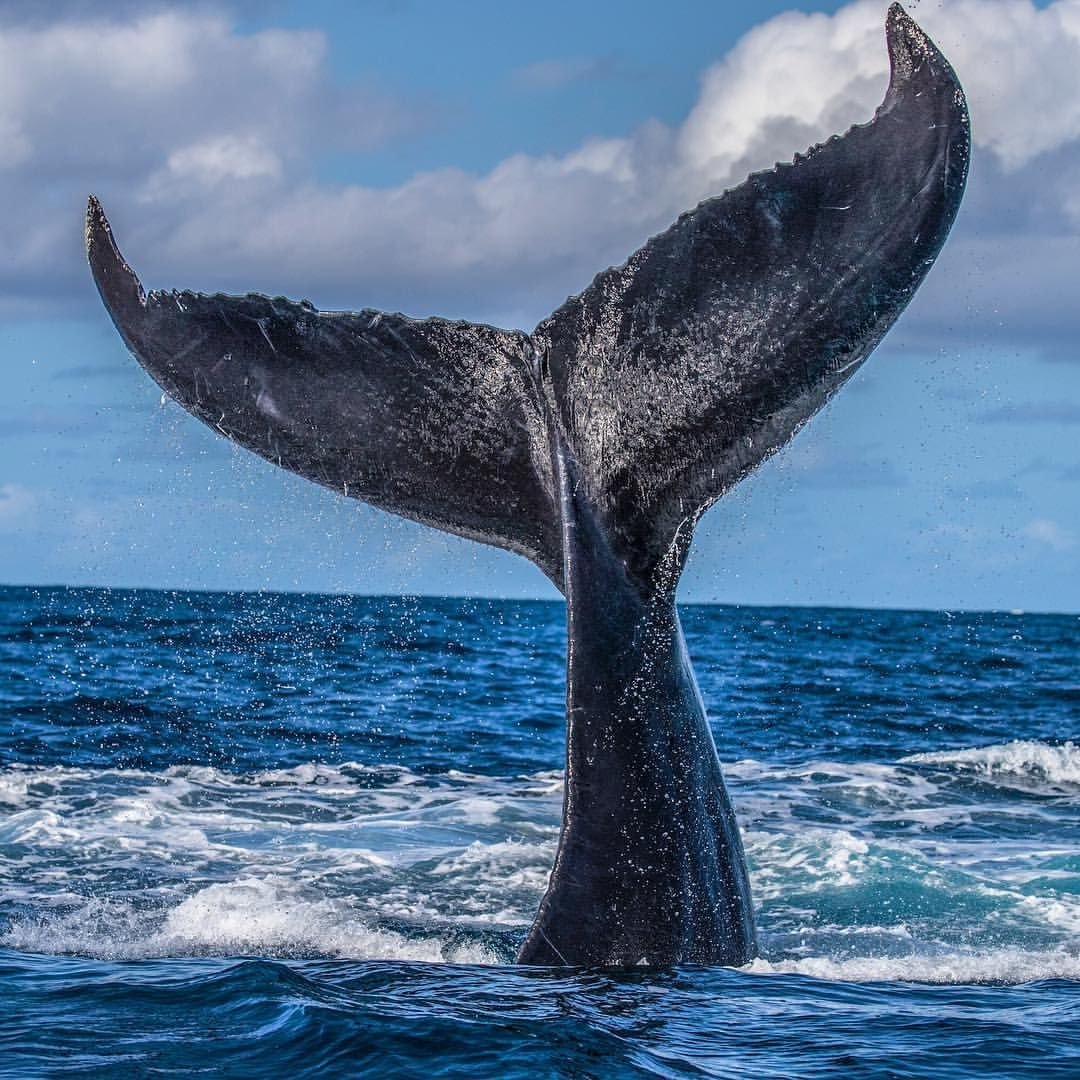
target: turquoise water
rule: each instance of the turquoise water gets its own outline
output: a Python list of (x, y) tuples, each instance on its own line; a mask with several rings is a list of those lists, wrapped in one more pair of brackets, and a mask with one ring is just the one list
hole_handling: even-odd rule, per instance
[(557, 603), (0, 589), (0, 911), (0, 1076), (895, 1076), (1077, 1076), (1080, 1059), (1080, 617), (689, 607), (683, 619), (750, 858), (762, 957), (742, 970), (537, 971), (510, 965), (551, 869), (561, 811), (563, 612)]

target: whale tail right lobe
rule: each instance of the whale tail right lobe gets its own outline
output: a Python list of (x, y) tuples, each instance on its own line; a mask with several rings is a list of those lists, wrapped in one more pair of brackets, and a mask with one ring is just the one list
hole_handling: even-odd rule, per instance
[[(696, 522), (708, 506), (790, 438), (863, 362), (910, 300), (944, 242), (961, 202), (970, 154), (965, 97), (947, 60), (896, 3), (886, 21), (892, 73), (887, 95), (872, 120), (699, 205), (541, 322), (532, 333), (371, 311), (327, 313), (283, 298), (144, 292), (117, 248), (101, 206), (91, 198), (87, 218), (87, 255), (102, 298), (128, 347), (165, 391), (218, 432), (284, 468), (399, 515), (526, 555), (565, 593), (568, 603), (568, 796), (557, 870), (522, 958), (540, 961), (739, 960), (753, 936), (741, 849), (674, 610), (674, 593)], [(626, 892), (649, 893), (648, 918), (626, 921)], [(602, 855), (606, 848), (649, 868), (644, 879)], [(551, 939), (586, 908), (589, 931)], [(641, 790), (637, 800), (617, 797), (616, 783)]]
[(562, 433), (578, 459), (590, 497), (632, 573), (646, 582), (675, 543), (684, 555), (695, 522), (704, 510), (792, 436), (859, 367), (909, 302), (945, 241), (963, 195), (969, 159), (969, 126), (965, 97), (949, 63), (898, 5), (892, 5), (886, 29), (893, 75), (885, 98), (873, 119), (696, 207), (619, 266), (605, 271), (538, 326), (533, 337), (550, 370), (552, 403)]

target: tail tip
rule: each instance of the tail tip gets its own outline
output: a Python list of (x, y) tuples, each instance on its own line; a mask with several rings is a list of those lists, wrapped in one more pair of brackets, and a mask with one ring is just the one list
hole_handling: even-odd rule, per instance
[(100, 201), (95, 194), (90, 194), (87, 201), (86, 220), (86, 251), (92, 272), (103, 299), (115, 318), (124, 309), (134, 304), (140, 307), (145, 306), (145, 293), (138, 278), (124, 259), (116, 245), (111, 228)]
[(889, 52), (894, 78), (899, 74), (905, 76), (909, 75), (920, 57), (926, 55), (929, 39), (900, 3), (893, 3), (889, 8), (886, 20), (886, 34)]
[(886, 20), (886, 35), (891, 68), (890, 89), (886, 100), (893, 98), (912, 82), (917, 82), (920, 87), (928, 85), (944, 91), (952, 91), (955, 104), (960, 113), (967, 113), (962, 89), (950, 64), (932, 40), (900, 3), (893, 3), (889, 8)]
[(85, 235), (88, 256), (94, 247), (94, 246), (111, 235), (111, 230), (100, 201), (95, 194), (90, 194), (87, 201)]

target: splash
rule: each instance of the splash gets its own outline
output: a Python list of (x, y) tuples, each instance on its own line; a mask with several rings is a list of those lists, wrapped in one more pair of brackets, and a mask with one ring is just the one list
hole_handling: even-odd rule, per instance
[(1049, 786), (1056, 789), (1074, 789), (1080, 786), (1080, 746), (1070, 741), (1057, 745), (1032, 740), (1017, 740), (1006, 743), (958, 750), (914, 754), (901, 759), (902, 764), (939, 765), (961, 772), (966, 772), (993, 781), (1021, 781)]

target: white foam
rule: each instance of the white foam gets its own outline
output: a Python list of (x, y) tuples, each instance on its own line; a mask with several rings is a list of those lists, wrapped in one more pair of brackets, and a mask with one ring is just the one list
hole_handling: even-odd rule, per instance
[(15, 813), (5, 819), (0, 826), (0, 843), (51, 848), (60, 847), (78, 838), (78, 830), (63, 826), (61, 817), (56, 812), (45, 809), (27, 809)]
[(170, 911), (154, 944), (163, 950), (160, 955), (174, 955), (179, 951), (205, 953), (293, 955), (300, 953), (363, 959), (379, 959), (489, 963), (496, 962), (490, 951), (480, 946), (456, 946), (451, 950), (441, 937), (408, 938), (398, 932), (370, 926), (356, 907), (354, 898), (316, 899), (298, 897), (290, 883), (270, 880), (245, 879), (233, 883), (208, 886)]
[[(0, 808), (0, 840), (20, 848), (19, 857), (0, 861), (0, 898), (34, 910), (33, 918), (19, 917), (0, 941), (13, 948), (102, 956), (157, 956), (213, 953), (335, 955), (364, 958), (485, 961), (487, 952), (462, 941), (462, 928), (519, 925), (531, 918), (549, 872), (558, 826), (558, 798), (523, 789), (521, 782), (467, 774), (424, 779), (406, 770), (349, 764), (333, 767), (309, 765), (244, 775), (207, 767), (180, 766), (157, 772), (136, 770), (0, 769), (11, 798)], [(384, 928), (395, 917), (417, 923), (416, 932)]]
[(987, 952), (947, 952), (899, 957), (809, 957), (771, 961), (759, 958), (743, 969), (754, 973), (767, 974), (799, 974), (825, 980), (851, 982), (872, 982), (895, 981), (937, 984), (1017, 984), (1048, 979), (1080, 979), (1080, 954), (1062, 949), (1047, 951), (1030, 951), (1005, 948)]
[(563, 770), (547, 770), (523, 776), (520, 778), (536, 786), (526, 789), (527, 794), (540, 795), (561, 795), (565, 785), (565, 776)]
[[(179, 766), (161, 771), (0, 768), (0, 839), (19, 850), (0, 864), (0, 899), (34, 913), (10, 925), (0, 944), (19, 949), (117, 957), (220, 954), (297, 955), (482, 962), (492, 959), (477, 940), (490, 929), (527, 926), (547, 882), (558, 838), (563, 779), (560, 771), (505, 778), (464, 774), (422, 777), (405, 769), (348, 763), (235, 774), (208, 767)], [(1073, 744), (1016, 743), (939, 755), (919, 755), (894, 765), (819, 761), (780, 765), (744, 761), (727, 768), (744, 825), (755, 899), (763, 905), (763, 939), (793, 943), (771, 967), (831, 978), (933, 981), (1023, 981), (1067, 972), (1059, 958), (1073, 962), (1080, 917), (1070, 853), (1044, 835), (1048, 801), (990, 795), (994, 814), (1039, 815), (1030, 840), (1026, 823), (1007, 841), (947, 827), (972, 820), (980, 810), (967, 790), (923, 765), (989, 769), (992, 776), (1064, 785), (1080, 753)], [(1056, 801), (1053, 814), (1072, 814), (1072, 799)], [(992, 935), (1008, 948), (976, 948)]]
[(67, 779), (84, 781), (95, 775), (83, 769), (49, 768), (40, 768), (16, 764), (0, 769), (0, 805), (13, 806), (17, 807), (53, 794), (57, 785)]
[(17, 807), (25, 803), (28, 795), (29, 779), (25, 773), (6, 772), (5, 774), (0, 774), (0, 804)]
[(1080, 785), (1080, 746), (1070, 741), (1059, 745), (1029, 740), (1016, 740), (1009, 743), (957, 750), (916, 754), (901, 759), (902, 763), (941, 765), (975, 773), (990, 779), (1012, 777), (1040, 781), (1061, 787)]
[(761, 900), (776, 899), (797, 889), (802, 892), (853, 885), (866, 876), (871, 866), (880, 864), (883, 856), (880, 851), (871, 852), (871, 846), (866, 840), (846, 830), (837, 828), (805, 827), (796, 834), (753, 831), (744, 833), (744, 842), (750, 862), (754, 896)]
[[(512, 841), (490, 844), (476, 843), (439, 861), (430, 871), (432, 876), (457, 887), (461, 909), (469, 914), (471, 921), (487, 921), (515, 925), (524, 925), (532, 921), (536, 902), (547, 885), (555, 850), (555, 837), (543, 843)], [(519, 901), (511, 907), (507, 901)]]
[(787, 831), (801, 830), (805, 821), (821, 817), (823, 809), (827, 819), (848, 827), (862, 827), (875, 822), (910, 821), (921, 815), (928, 829), (963, 812), (943, 805), (943, 787), (913, 768), (868, 762), (842, 762), (820, 761), (769, 764), (746, 759), (723, 766), (743, 828), (771, 825)]
[(1059, 894), (1055, 896), (1037, 895), (1025, 895), (1018, 902), (1019, 909), (1030, 915), (1034, 921), (1068, 931), (1080, 944), (1080, 897)]
[(476, 796), (476, 797), (457, 799), (446, 815), (448, 820), (462, 821), (469, 824), (478, 825), (492, 825), (498, 823), (501, 810), (504, 804), (502, 800), (490, 797)]
[(104, 959), (142, 959), (180, 956), (257, 955), (284, 957), (307, 956), (487, 964), (499, 962), (491, 950), (480, 944), (452, 942), (444, 935), (409, 936), (373, 925), (352, 898), (320, 899), (299, 895), (294, 883), (271, 879), (246, 879), (205, 887), (163, 914), (147, 913), (121, 903), (87, 902), (83, 907), (59, 917), (16, 922), (0, 939), (6, 947), (34, 952), (86, 955)]

